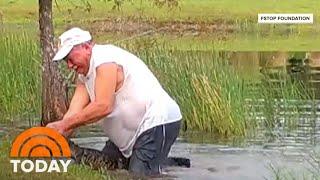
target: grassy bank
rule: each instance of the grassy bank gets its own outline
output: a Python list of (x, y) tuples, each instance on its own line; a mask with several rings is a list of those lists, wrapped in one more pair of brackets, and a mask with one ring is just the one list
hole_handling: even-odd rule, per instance
[[(294, 1), (287, 0), (277, 1), (277, 0), (265, 2), (266, 1), (244, 0), (237, 1), (229, 0), (220, 1), (218, 0), (203, 0), (199, 1), (191, 0), (179, 0), (179, 6), (168, 11), (166, 7), (160, 8), (155, 5), (152, 0), (131, 1), (124, 1), (119, 11), (111, 10), (114, 5), (113, 1), (95, 1), (94, 3), (88, 4), (80, 0), (72, 0), (70, 1), (55, 1), (58, 3), (54, 3), (54, 10), (55, 16), (58, 21), (71, 20), (102, 18), (107, 16), (112, 17), (126, 16), (127, 17), (137, 16), (156, 19), (160, 21), (176, 20), (201, 21), (205, 21), (220, 20), (234, 22), (245, 20), (246, 21), (256, 21), (257, 15), (259, 13), (314, 13), (316, 19), (320, 16), (318, 8), (320, 4), (320, 2), (316, 0), (304, 0)], [(0, 2), (0, 5), (3, 19), (10, 22), (14, 21), (18, 22), (25, 21), (36, 20), (38, 16), (37, 1), (28, 0), (20, 1), (13, 1), (5, 0)]]
[[(80, 0), (74, 0), (70, 1), (58, 1), (54, 5), (54, 23), (56, 30), (56, 34), (59, 34), (70, 26), (80, 26), (92, 31), (94, 37), (102, 42), (114, 42), (142, 33), (138, 32), (128, 36), (125, 29), (131, 29), (130, 23), (124, 23), (122, 30), (112, 29), (108, 31), (103, 30), (107, 24), (103, 19), (108, 19), (112, 21), (111, 26), (119, 21), (133, 21), (141, 29), (146, 28), (142, 22), (152, 23), (152, 25), (167, 22), (177, 23), (182, 22), (194, 24), (189, 28), (190, 32), (184, 32), (176, 34), (172, 32), (167, 32), (159, 36), (155, 33), (148, 34), (148, 36), (167, 43), (174, 48), (178, 48), (182, 50), (188, 50), (197, 48), (201, 50), (233, 50), (256, 51), (283, 50), (301, 51), (312, 50), (319, 50), (317, 43), (320, 38), (317, 19), (320, 19), (320, 14), (317, 8), (320, 4), (320, 2), (314, 0), (310, 1), (304, 0), (293, 2), (289, 0), (277, 1), (268, 1), (268, 3), (261, 1), (246, 0), (236, 1), (228, 0), (224, 1), (208, 0), (197, 1), (193, 0), (181, 0), (179, 7), (171, 9), (167, 7), (160, 8), (154, 5), (151, 0), (136, 1), (132, 3), (129, 1), (125, 1), (119, 10), (111, 10), (114, 4), (113, 1), (95, 1), (89, 5)], [(0, 16), (3, 22), (8, 23), (34, 23), (30, 26), (34, 28), (38, 18), (38, 2), (29, 0), (23, 1), (12, 1), (6, 0), (0, 2)], [(314, 24), (308, 25), (267, 25), (257, 24), (257, 13), (314, 13)], [(192, 28), (202, 25), (217, 27), (213, 32), (193, 32)], [(100, 21), (93, 26), (93, 23), (98, 20)], [(224, 30), (225, 27), (229, 27), (229, 30)]]

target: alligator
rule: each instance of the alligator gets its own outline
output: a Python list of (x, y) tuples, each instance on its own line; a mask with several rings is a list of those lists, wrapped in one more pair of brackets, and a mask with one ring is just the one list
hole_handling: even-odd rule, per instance
[[(103, 148), (105, 149), (101, 151), (94, 149), (87, 148), (81, 147), (69, 139), (68, 138), (68, 142), (71, 150), (71, 157), (77, 165), (78, 164), (82, 164), (90, 166), (92, 169), (96, 170), (101, 169), (108, 170), (125, 169), (127, 170), (129, 166), (129, 158), (125, 158), (121, 153), (120, 151), (116, 152), (111, 152), (109, 151), (108, 153), (104, 152), (104, 151), (109, 148)], [(178, 157), (168, 157), (163, 164), (165, 166), (177, 166), (190, 168), (190, 159), (186, 158)]]

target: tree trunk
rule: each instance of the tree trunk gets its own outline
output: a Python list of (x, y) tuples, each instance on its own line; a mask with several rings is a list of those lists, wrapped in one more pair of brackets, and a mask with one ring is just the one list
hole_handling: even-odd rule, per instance
[(42, 56), (42, 67), (43, 65), (42, 74), (42, 117), (41, 124), (45, 125), (53, 121), (60, 120), (63, 116), (67, 110), (68, 105), (67, 100), (67, 86), (58, 70), (58, 65), (52, 61), (54, 55), (53, 46), (53, 34), (52, 11), (52, 0), (39, 0), (39, 17), (40, 37), (40, 41)]

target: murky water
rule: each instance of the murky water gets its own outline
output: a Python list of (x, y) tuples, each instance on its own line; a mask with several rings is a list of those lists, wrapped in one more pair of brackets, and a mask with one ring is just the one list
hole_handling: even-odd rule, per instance
[[(254, 108), (255, 111), (248, 117), (253, 119), (260, 124), (260, 128), (253, 137), (249, 140), (250, 144), (262, 144), (264, 148), (273, 149), (291, 149), (298, 150), (315, 146), (320, 143), (320, 87), (320, 52), (241, 52), (239, 53), (235, 52), (228, 55), (232, 66), (234, 66), (236, 70), (242, 74), (254, 77), (260, 76), (261, 81), (261, 73), (268, 77), (268, 81), (272, 81), (280, 87), (285, 79), (290, 78), (301, 81), (303, 85), (313, 90), (314, 94), (313, 98), (303, 100), (289, 99), (276, 99), (272, 102), (273, 108), (271, 116), (266, 114), (263, 110), (265, 106), (266, 99), (247, 99), (247, 103), (251, 106), (261, 108)], [(277, 123), (271, 128), (267, 130), (263, 124), (268, 118), (271, 118)], [(295, 122), (294, 127), (289, 127), (288, 122)]]
[(296, 156), (293, 158), (282, 154), (281, 152), (272, 150), (266, 150), (259, 147), (234, 148), (230, 147), (223, 147), (212, 145), (191, 144), (181, 143), (176, 143), (172, 150), (172, 154), (190, 157), (193, 163), (191, 169), (175, 168), (169, 169), (169, 173), (180, 179), (244, 179), (242, 180), (251, 179), (274, 179), (275, 175), (271, 167), (278, 169), (288, 168), (295, 177), (301, 177), (301, 171), (306, 167), (310, 168), (311, 166), (304, 159), (308, 156)]
[[(312, 147), (308, 141), (299, 143), (295, 140), (288, 141), (289, 137), (282, 137), (287, 140), (278, 139), (273, 142), (268, 143), (264, 140), (257, 141), (252, 139), (244, 142), (244, 145), (237, 147), (230, 145), (206, 144), (189, 142), (188, 139), (180, 138), (176, 141), (171, 150), (170, 156), (187, 157), (191, 159), (191, 168), (169, 167), (164, 169), (165, 179), (216, 179), (226, 180), (231, 179), (255, 180), (262, 179), (275, 179), (279, 170), (289, 177), (294, 177), (298, 179), (303, 179), (308, 173), (311, 179), (310, 172), (319, 173), (318, 165), (313, 158), (312, 153), (314, 149), (320, 149), (320, 146), (313, 145)], [(92, 125), (92, 126), (80, 129), (73, 141), (83, 147), (92, 148), (101, 150), (108, 138), (101, 135), (102, 131), (99, 127)], [(0, 133), (4, 134), (13, 129), (9, 128), (5, 128), (1, 127)], [(15, 128), (15, 131), (22, 131), (26, 126)], [(94, 129), (94, 133), (89, 131)]]
[[(176, 143), (174, 144), (170, 153), (170, 156), (174, 156), (187, 157), (191, 159), (192, 164), (191, 168), (171, 167), (164, 169), (164, 174), (169, 175), (170, 179), (220, 179), (241, 179), (246, 180), (250, 179), (254, 180), (263, 179), (275, 179), (275, 174), (272, 169), (287, 169), (289, 175), (302, 180), (302, 172), (307, 170), (306, 168), (310, 169), (314, 168), (314, 163), (309, 155), (309, 150), (306, 149), (302, 151), (295, 150), (296, 154), (292, 156), (284, 153), (285, 151), (265, 149), (263, 146), (250, 146), (243, 148), (232, 147), (224, 145), (204, 144), (186, 143), (184, 139), (178, 139)], [(90, 138), (73, 138), (74, 141), (84, 147), (94, 148), (100, 150), (102, 149), (107, 138), (105, 137), (92, 137)]]

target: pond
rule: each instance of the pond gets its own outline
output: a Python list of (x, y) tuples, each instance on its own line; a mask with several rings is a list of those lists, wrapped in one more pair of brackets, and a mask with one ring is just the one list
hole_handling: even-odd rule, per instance
[[(264, 148), (261, 146), (254, 146), (252, 145), (242, 148), (233, 147), (225, 145), (203, 144), (192, 143), (180, 138), (173, 146), (169, 156), (187, 157), (191, 159), (192, 164), (191, 168), (169, 167), (164, 170), (165, 177), (176, 179), (226, 179), (253, 179), (274, 179), (276, 175), (280, 174), (279, 169), (284, 170), (283, 175), (296, 177), (301, 180), (303, 172), (313, 168), (315, 164), (312, 164), (311, 157), (307, 155), (307, 151), (293, 150), (290, 155), (285, 151), (273, 150)], [(76, 138), (72, 140), (84, 147), (89, 147), (97, 149), (102, 149), (107, 138), (103, 137), (92, 137), (88, 138)]]

